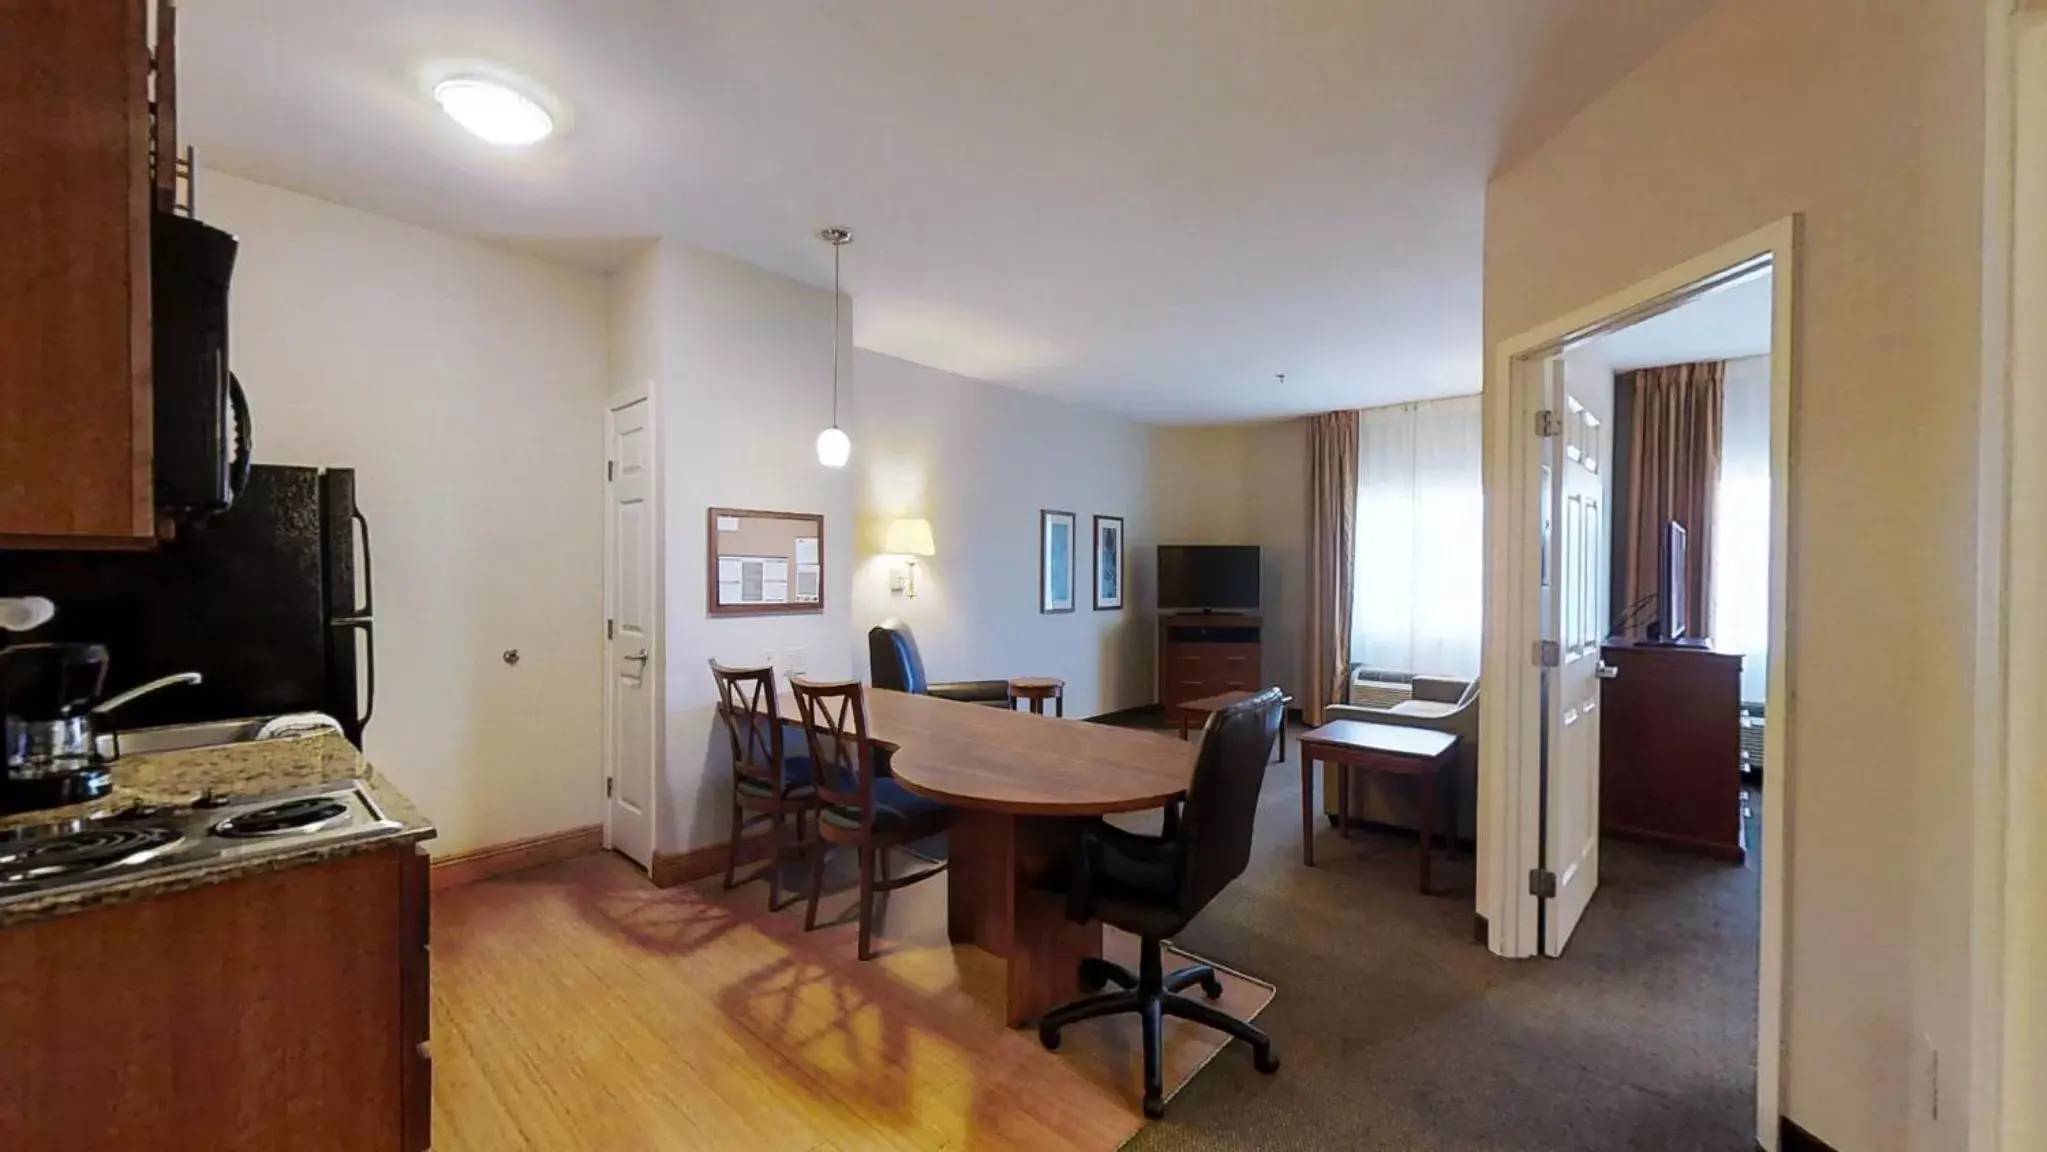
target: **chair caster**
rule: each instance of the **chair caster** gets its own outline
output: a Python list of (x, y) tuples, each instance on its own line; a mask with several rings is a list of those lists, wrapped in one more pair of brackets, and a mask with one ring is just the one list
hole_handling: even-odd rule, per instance
[(1039, 1031), (1039, 1038), (1042, 1045), (1047, 1051), (1058, 1051), (1061, 1041), (1059, 1029), (1040, 1026)]
[(1275, 1074), (1280, 1068), (1281, 1064), (1278, 1053), (1269, 1045), (1254, 1051), (1254, 1067), (1260, 1073), (1266, 1075)]
[(1218, 977), (1212, 975), (1201, 982), (1200, 986), (1203, 993), (1211, 1002), (1221, 999), (1224, 989)]
[(1162, 1098), (1158, 1096), (1148, 1095), (1144, 1098), (1142, 1107), (1144, 1114), (1148, 1119), (1155, 1120), (1162, 1119), (1165, 1113), (1165, 1104)]

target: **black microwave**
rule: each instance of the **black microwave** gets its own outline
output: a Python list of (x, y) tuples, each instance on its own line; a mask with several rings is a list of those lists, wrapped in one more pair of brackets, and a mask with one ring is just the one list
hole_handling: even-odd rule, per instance
[(154, 492), (157, 511), (177, 521), (198, 519), (227, 511), (248, 481), (252, 435), (247, 399), (228, 365), (229, 286), (239, 244), (231, 234), (186, 216), (158, 210), (152, 220), (151, 253), (154, 402)]

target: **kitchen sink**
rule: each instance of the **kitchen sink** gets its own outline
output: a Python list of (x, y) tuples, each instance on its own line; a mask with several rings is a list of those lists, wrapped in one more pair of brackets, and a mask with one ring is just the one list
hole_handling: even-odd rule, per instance
[[(134, 729), (97, 735), (96, 751), (103, 759), (113, 759), (117, 742), (120, 756), (144, 755), (239, 743), (258, 739), (264, 729), (285, 718), (258, 717)], [(339, 731), (339, 726), (330, 721), (335, 731)]]

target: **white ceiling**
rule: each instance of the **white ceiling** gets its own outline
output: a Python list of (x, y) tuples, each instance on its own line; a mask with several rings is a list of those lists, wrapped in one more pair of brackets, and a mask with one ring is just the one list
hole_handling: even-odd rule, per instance
[(1771, 348), (1773, 280), (1767, 272), (1705, 294), (1676, 308), (1597, 339), (1602, 353), (1616, 372), (1656, 366), (1767, 355)]
[[(639, 239), (674, 236), (816, 284), (829, 283), (830, 252), (813, 234), (830, 223), (855, 230), (845, 272), (863, 348), (1163, 421), (1225, 420), (1468, 393), (1479, 384), (1483, 202), (1486, 179), (1500, 158), (1526, 152), (1711, 4), (1711, 0), (1036, 0), (996, 3), (914, 0), (184, 0), (180, 7), (182, 129), (205, 165), (423, 224), (613, 268)], [(480, 60), (532, 77), (569, 112), (567, 131), (527, 154), (502, 154), (466, 136), (427, 99), (429, 77)]]

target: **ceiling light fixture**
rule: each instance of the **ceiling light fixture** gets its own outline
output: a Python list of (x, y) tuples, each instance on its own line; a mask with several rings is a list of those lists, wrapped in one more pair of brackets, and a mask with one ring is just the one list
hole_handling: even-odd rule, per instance
[(554, 118), (538, 101), (502, 83), (480, 77), (466, 76), (442, 80), (433, 89), (434, 99), (452, 119), (486, 142), (503, 146), (520, 147), (539, 143), (554, 132)]
[(840, 278), (841, 248), (852, 240), (849, 230), (835, 227), (822, 230), (819, 237), (832, 246), (834, 263), (834, 317), (832, 391), (832, 423), (816, 439), (816, 454), (821, 465), (832, 468), (844, 467), (849, 460), (851, 448), (850, 437), (838, 426), (838, 415), (841, 309)]

